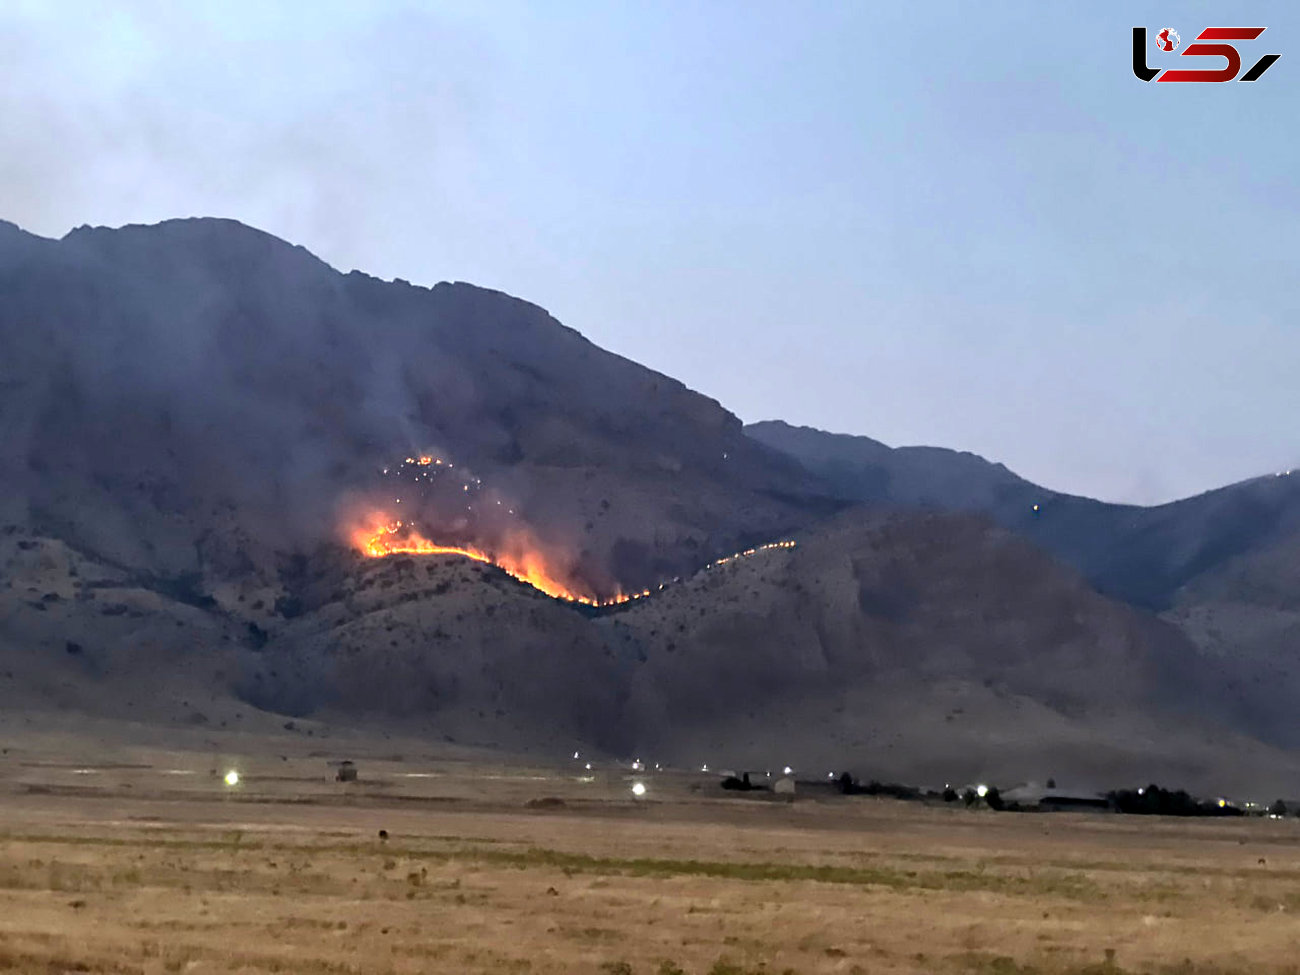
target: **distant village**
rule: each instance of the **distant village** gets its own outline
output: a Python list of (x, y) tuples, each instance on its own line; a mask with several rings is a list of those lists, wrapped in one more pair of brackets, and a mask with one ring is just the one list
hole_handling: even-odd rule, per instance
[[(986, 783), (948, 784), (939, 789), (868, 780), (865, 784), (848, 772), (830, 773), (823, 779), (798, 778), (792, 767), (758, 773), (713, 770), (706, 764), (693, 772), (716, 777), (720, 791), (793, 802), (798, 798), (867, 797), (1013, 813), (1064, 812), (1209, 818), (1258, 817), (1271, 819), (1300, 818), (1300, 800), (1277, 799), (1270, 802), (1193, 795), (1182, 789), (1167, 789), (1156, 784), (1098, 792), (1060, 787), (1053, 777), (1042, 783), (1024, 783), (1004, 789)], [(686, 773), (657, 763), (650, 766), (638, 759), (612, 764), (629, 779), (629, 790), (634, 799), (654, 798), (652, 773)], [(336, 769), (335, 780), (344, 783), (358, 782), (358, 768), (352, 760), (329, 763)], [(579, 781), (593, 781), (598, 767), (575, 750), (571, 760), (580, 763)], [(225, 779), (228, 785), (239, 783), (238, 774), (232, 770)]]
[[(869, 780), (865, 784), (849, 773), (829, 773), (825, 779), (799, 779), (788, 765), (780, 774), (720, 771), (720, 789), (736, 793), (767, 794), (793, 801), (796, 795), (811, 797), (836, 795), (890, 798), (901, 801), (983, 808), (997, 812), (1085, 812), (1188, 817), (1264, 817), (1272, 819), (1300, 818), (1300, 800), (1279, 798), (1269, 802), (1229, 798), (1195, 796), (1182, 789), (1167, 789), (1156, 784), (1098, 792), (1061, 787), (1052, 777), (1041, 783), (1024, 783), (1004, 789), (983, 782), (957, 786), (950, 784), (938, 789)], [(630, 766), (634, 772), (643, 769), (642, 762), (634, 761)], [(638, 795), (646, 794), (644, 785)], [(709, 772), (707, 764), (700, 771)]]

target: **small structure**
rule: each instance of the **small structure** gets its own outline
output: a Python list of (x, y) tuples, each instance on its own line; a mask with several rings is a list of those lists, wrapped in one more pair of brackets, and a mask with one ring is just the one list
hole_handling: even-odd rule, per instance
[(1085, 791), (1059, 788), (1052, 780), (1048, 786), (1027, 783), (1008, 790), (1000, 795), (1007, 807), (1014, 809), (1036, 809), (1042, 811), (1100, 811), (1109, 809), (1111, 804), (1106, 796)]
[(796, 787), (795, 780), (791, 777), (785, 776), (776, 780), (773, 787), (774, 793), (793, 797), (796, 791)]
[(336, 781), (341, 782), (356, 782), (358, 776), (357, 769), (354, 763), (349, 760), (345, 760), (338, 763), (336, 775)]

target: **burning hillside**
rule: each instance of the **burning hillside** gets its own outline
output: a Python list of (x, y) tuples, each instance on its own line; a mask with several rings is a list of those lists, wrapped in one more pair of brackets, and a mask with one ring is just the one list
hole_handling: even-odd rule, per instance
[[(559, 546), (545, 544), (517, 515), (514, 506), (484, 488), (483, 481), (432, 452), (406, 457), (403, 462), (380, 472), (395, 489), (391, 507), (373, 507), (351, 522), (347, 535), (352, 547), (370, 559), (397, 555), (453, 555), (497, 566), (513, 577), (558, 600), (593, 607), (615, 606), (648, 596), (669, 586), (669, 581), (632, 593), (615, 584), (602, 587), (585, 578)], [(795, 547), (794, 541), (783, 541), (752, 548), (716, 560), (703, 568), (711, 568), (770, 549)], [(420, 526), (427, 524), (442, 525), (435, 534)], [(397, 509), (407, 513), (405, 519), (394, 514)]]
[[(564, 581), (564, 575), (538, 543), (521, 532), (509, 539), (505, 550), (493, 552), (471, 545), (447, 545), (431, 541), (414, 526), (398, 520), (390, 521), (381, 512), (370, 515), (366, 524), (353, 530), (351, 536), (352, 545), (367, 557), (380, 558), (396, 555), (454, 555), (497, 566), (513, 577), (556, 599), (596, 607), (615, 606), (646, 597), (667, 587), (671, 582), (665, 581), (652, 588), (630, 593), (619, 590), (609, 595), (602, 595), (580, 583)], [(755, 547), (720, 558), (707, 565), (706, 569), (720, 566), (770, 550), (796, 547), (792, 539)]]
[(399, 520), (391, 521), (382, 513), (374, 513), (367, 524), (354, 530), (351, 535), (353, 546), (368, 557), (379, 558), (397, 554), (418, 555), (453, 555), (495, 565), (517, 579), (554, 598), (585, 605), (600, 606), (621, 603), (635, 597), (620, 593), (602, 598), (592, 590), (564, 580), (563, 575), (537, 544), (520, 531), (507, 539), (501, 549), (492, 551), (469, 544), (461, 545), (440, 544), (430, 540), (414, 526)]
[(368, 557), (377, 558), (393, 555), (454, 555), (494, 565), (553, 598), (592, 606), (616, 604), (631, 597), (614, 587), (601, 588), (579, 577), (572, 558), (559, 545), (544, 543), (517, 514), (512, 503), (485, 487), (482, 480), (433, 451), (411, 456), (381, 472), (391, 496), (351, 521), (348, 537), (353, 547)]

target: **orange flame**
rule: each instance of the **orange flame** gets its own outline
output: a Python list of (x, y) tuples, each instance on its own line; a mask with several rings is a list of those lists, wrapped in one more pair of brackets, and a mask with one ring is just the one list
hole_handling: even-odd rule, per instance
[[(643, 598), (667, 587), (666, 583), (634, 593), (619, 592), (603, 598), (590, 591), (578, 589), (549, 563), (539, 544), (526, 532), (515, 532), (506, 544), (507, 551), (495, 553), (475, 547), (438, 544), (428, 539), (412, 526), (376, 512), (350, 534), (353, 546), (369, 558), (381, 558), (398, 554), (421, 555), (453, 555), (496, 566), (515, 578), (556, 599), (593, 607), (613, 606)], [(792, 539), (759, 546), (716, 560), (704, 568), (719, 566), (769, 550), (793, 548), (796, 544)]]
[(605, 598), (576, 589), (549, 564), (538, 545), (519, 533), (510, 539), (507, 552), (493, 553), (476, 547), (444, 545), (431, 541), (414, 528), (401, 521), (390, 521), (382, 515), (371, 516), (368, 523), (351, 532), (352, 544), (367, 557), (378, 558), (399, 554), (426, 555), (454, 555), (497, 566), (515, 578), (554, 598), (592, 606), (611, 605), (627, 601), (630, 597), (621, 593)]

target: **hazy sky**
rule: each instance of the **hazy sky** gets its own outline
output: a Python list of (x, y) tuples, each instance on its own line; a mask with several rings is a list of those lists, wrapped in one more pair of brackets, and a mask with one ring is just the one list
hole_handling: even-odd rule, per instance
[[(424, 283), (462, 279), (534, 300), (599, 344), (681, 379), (750, 421), (773, 417), (902, 444), (926, 443), (974, 450), (1050, 487), (1118, 500), (1157, 502), (1300, 462), (1300, 11), (1295, 4), (1114, 3), (1109, 5), (858, 3), (681, 2), (245, 3), (94, 3), (0, 2), (0, 216), (51, 237), (84, 223), (114, 225), (193, 215), (231, 216), (307, 247), (335, 266)], [(1247, 67), (1265, 52), (1283, 57), (1257, 84), (1142, 84), (1130, 74), (1130, 28), (1175, 26), (1187, 45), (1204, 26), (1267, 26), (1261, 39), (1241, 45)]]

